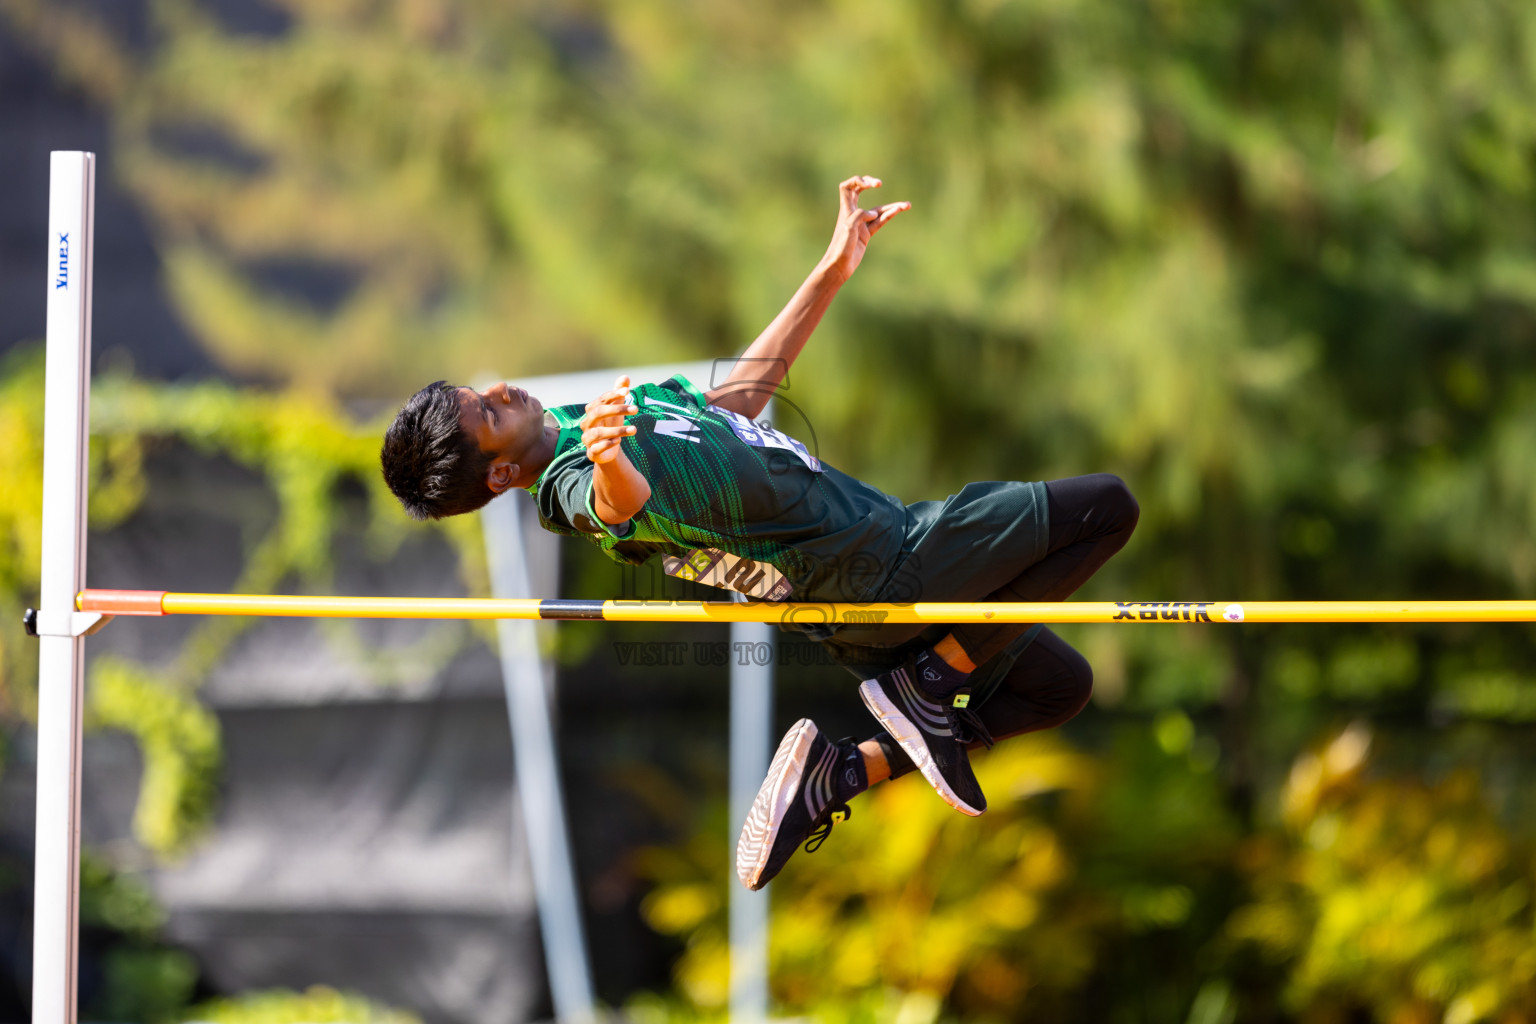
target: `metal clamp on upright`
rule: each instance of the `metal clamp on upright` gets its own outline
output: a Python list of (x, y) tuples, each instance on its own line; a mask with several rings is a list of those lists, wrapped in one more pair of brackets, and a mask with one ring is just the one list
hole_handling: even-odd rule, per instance
[(89, 612), (71, 611), (50, 613), (28, 608), (23, 614), (23, 625), (28, 635), (33, 637), (48, 636), (77, 637), (94, 635), (113, 619), (114, 615), (93, 611)]

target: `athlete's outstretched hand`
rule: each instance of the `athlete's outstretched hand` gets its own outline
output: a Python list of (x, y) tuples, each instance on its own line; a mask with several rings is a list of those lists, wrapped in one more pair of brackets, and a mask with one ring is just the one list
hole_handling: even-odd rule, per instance
[(583, 431), (581, 440), (590, 461), (600, 464), (610, 462), (620, 455), (620, 444), (624, 437), (634, 435), (636, 428), (625, 423), (625, 417), (638, 411), (638, 407), (628, 404), (630, 378), (626, 375), (618, 378), (613, 388), (585, 406), (585, 414), (580, 422)]
[(879, 187), (883, 184), (879, 179), (868, 176), (854, 176), (840, 183), (840, 211), (836, 227), (825, 258), (826, 263), (845, 281), (858, 266), (872, 235), (898, 214), (911, 208), (910, 202), (896, 202), (869, 209), (860, 208), (857, 197), (866, 189)]

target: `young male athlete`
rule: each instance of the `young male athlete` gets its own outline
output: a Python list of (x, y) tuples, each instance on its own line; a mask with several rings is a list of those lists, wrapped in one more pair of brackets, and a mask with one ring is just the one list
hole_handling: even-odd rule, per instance
[[(722, 385), (705, 392), (683, 377), (631, 387), (627, 376), (588, 405), (545, 409), (535, 397), (503, 382), (481, 391), (436, 382), (411, 397), (387, 431), (381, 455), (386, 481), (411, 516), (425, 519), (473, 511), (510, 487), (529, 488), (546, 529), (584, 537), (621, 563), (638, 564), (659, 555), (667, 573), (767, 600), (863, 602), (957, 601), (1055, 601), (1065, 599), (1126, 543), (1138, 519), (1138, 505), (1119, 478), (1103, 474), (1052, 481), (971, 483), (944, 501), (904, 503), (819, 461), (801, 442), (754, 421), (865, 252), (871, 237), (911, 204), (860, 208), (859, 195), (880, 181), (859, 176), (842, 182), (838, 222), (826, 254), (787, 305), (746, 351)], [(848, 813), (848, 801), (875, 783), (918, 770), (946, 802), (966, 814), (981, 814), (987, 805), (969, 765), (968, 750), (1016, 735), (1059, 725), (1080, 712), (1091, 693), (1091, 667), (1074, 649), (1039, 624), (941, 626), (866, 625), (805, 628), (861, 679), (860, 696), (883, 728), (867, 741), (829, 741), (808, 718), (798, 721), (782, 739), (738, 842), (737, 873), (748, 888), (765, 886), (803, 842), (812, 851)]]

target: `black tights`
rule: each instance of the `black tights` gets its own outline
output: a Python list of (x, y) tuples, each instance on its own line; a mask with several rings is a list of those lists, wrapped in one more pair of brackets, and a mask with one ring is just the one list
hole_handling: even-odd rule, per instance
[[(1048, 554), (985, 599), (996, 601), (1060, 601), (1071, 595), (1127, 542), (1139, 518), (1139, 506), (1122, 481), (1111, 474), (1093, 474), (1046, 483), (1049, 514)], [(1092, 669), (1084, 657), (1049, 629), (1042, 629), (1014, 663), (993, 695), (975, 710), (988, 731), (997, 740), (1064, 724), (1082, 710), (1092, 693)], [(1024, 625), (958, 625), (952, 635), (980, 668), (1031, 627)], [(897, 743), (883, 731), (872, 738), (880, 744), (894, 778), (913, 770), (913, 764)]]

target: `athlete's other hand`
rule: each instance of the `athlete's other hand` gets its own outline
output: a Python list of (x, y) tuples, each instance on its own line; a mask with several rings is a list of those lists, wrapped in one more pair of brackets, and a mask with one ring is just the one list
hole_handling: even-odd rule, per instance
[(840, 211), (833, 237), (824, 260), (827, 266), (843, 280), (847, 279), (859, 265), (872, 235), (897, 215), (911, 208), (910, 202), (896, 202), (869, 209), (861, 208), (858, 203), (859, 196), (865, 189), (878, 188), (883, 184), (879, 179), (868, 176), (854, 176), (840, 183)]
[(620, 444), (623, 438), (635, 434), (636, 428), (625, 423), (625, 416), (638, 412), (638, 407), (628, 404), (630, 378), (625, 374), (617, 379), (614, 386), (585, 407), (585, 414), (579, 423), (583, 431), (581, 441), (591, 461), (599, 464), (611, 462), (621, 454)]

